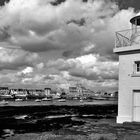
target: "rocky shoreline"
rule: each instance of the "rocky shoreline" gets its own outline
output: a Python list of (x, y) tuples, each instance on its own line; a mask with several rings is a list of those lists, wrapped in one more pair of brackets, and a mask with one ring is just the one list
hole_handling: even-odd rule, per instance
[(117, 105), (90, 105), (72, 106), (64, 105), (58, 106), (54, 105), (46, 106), (40, 106), (36, 105), (38, 106), (6, 106), (0, 107), (0, 136), (4, 138), (8, 130), (10, 134), (12, 130), (12, 134), (33, 133), (53, 131), (59, 130), (68, 127), (73, 127), (74, 125), (81, 126), (79, 125), (84, 125), (85, 121), (84, 120), (85, 118), (96, 119), (111, 118), (115, 118), (117, 113)]
[(86, 140), (84, 139), (91, 140), (140, 140), (140, 124), (136, 123), (132, 123), (116, 124), (117, 104), (102, 104), (93, 105), (51, 105), (43, 106), (39, 105), (33, 106), (6, 106), (0, 107), (0, 139), (13, 140)]

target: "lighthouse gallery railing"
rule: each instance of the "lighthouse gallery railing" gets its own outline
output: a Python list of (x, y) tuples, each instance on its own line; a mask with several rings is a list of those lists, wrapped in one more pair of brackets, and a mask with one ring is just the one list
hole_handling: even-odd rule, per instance
[(131, 46), (135, 44), (140, 44), (140, 28), (138, 28), (135, 30), (129, 29), (121, 31), (116, 32), (115, 42), (115, 46), (116, 48), (123, 47)]

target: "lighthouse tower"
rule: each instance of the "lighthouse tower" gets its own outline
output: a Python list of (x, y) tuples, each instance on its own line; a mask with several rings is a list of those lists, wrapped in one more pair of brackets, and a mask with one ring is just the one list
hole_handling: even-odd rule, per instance
[(118, 110), (117, 123), (130, 122), (134, 121), (139, 122), (140, 122), (140, 16), (135, 16), (137, 17), (133, 17), (130, 21), (132, 25), (132, 28), (130, 29), (117, 32), (116, 33), (116, 38), (114, 52), (115, 53), (119, 55), (119, 91), (118, 106)]

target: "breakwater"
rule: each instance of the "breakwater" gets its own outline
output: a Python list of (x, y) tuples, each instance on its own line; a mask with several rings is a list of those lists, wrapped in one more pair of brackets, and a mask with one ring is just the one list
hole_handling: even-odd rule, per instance
[(72, 127), (73, 125), (77, 125), (79, 126), (84, 124), (85, 123), (84, 119), (86, 118), (95, 119), (115, 119), (117, 114), (117, 105), (113, 104), (109, 104), (97, 105), (93, 105), (48, 105), (44, 106), (46, 105), (22, 106), (1, 106), (0, 109), (0, 137), (4, 137), (16, 134), (25, 133), (31, 133), (42, 132), (59, 130), (59, 129)]

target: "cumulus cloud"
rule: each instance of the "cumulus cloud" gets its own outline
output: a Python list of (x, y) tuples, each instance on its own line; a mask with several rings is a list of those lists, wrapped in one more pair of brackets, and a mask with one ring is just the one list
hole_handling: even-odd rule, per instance
[[(10, 69), (15, 70), (15, 74), (8, 75), (6, 79), (12, 75), (16, 82), (23, 84), (49, 84), (54, 84), (63, 86), (68, 85), (70, 81), (81, 81), (84, 85), (101, 87), (113, 86), (117, 86), (118, 63), (115, 56), (112, 51), (114, 46), (115, 31), (123, 30), (131, 27), (129, 22), (130, 18), (136, 15), (133, 8), (124, 9), (120, 10), (116, 4), (110, 0), (87, 0), (87, 2), (80, 0), (64, 0), (63, 2), (52, 0), (11, 0), (0, 8), (0, 41), (3, 43), (0, 43), (0, 70)], [(49, 55), (55, 55), (54, 57)]]
[[(128, 22), (131, 17), (135, 14), (133, 9), (123, 10), (119, 11), (118, 6), (114, 3), (110, 1), (98, 0), (84, 2), (81, 0), (67, 0), (56, 6), (54, 6), (49, 2), (55, 2), (46, 0), (43, 2), (40, 0), (12, 0), (0, 9), (1, 20), (0, 24), (2, 31), (3, 37), (7, 39), (11, 42), (21, 47), (26, 50), (34, 52), (46, 51), (55, 50), (60, 50), (64, 52), (63, 55), (66, 56), (75, 56), (83, 54), (83, 49), (86, 53), (88, 52), (99, 53), (103, 55), (112, 55), (112, 48), (114, 44), (114, 31), (123, 29), (130, 26)], [(89, 48), (88, 44), (91, 44)]]
[(30, 66), (27, 67), (22, 70), (18, 72), (17, 71), (17, 76), (23, 78), (24, 77), (28, 77), (26, 76), (30, 77), (33, 72), (33, 67), (28, 67)]
[(87, 55), (75, 58), (75, 59), (73, 58), (65, 60), (63, 59), (59, 59), (56, 61), (50, 61), (47, 63), (47, 67), (52, 67), (61, 71), (68, 71), (69, 73), (69, 75), (76, 77), (84, 78), (88, 80), (102, 81), (107, 80), (113, 79), (117, 80), (118, 78), (118, 62), (110, 61), (102, 61), (100, 60), (100, 56), (98, 55), (88, 54), (90, 55)]
[(22, 73), (26, 74), (31, 73), (33, 72), (33, 68), (31, 67), (26, 67), (23, 71), (22, 69)]
[(37, 70), (38, 69), (43, 69), (44, 65), (44, 63), (42, 62), (36, 65)]
[(36, 63), (35, 62), (38, 58), (39, 57), (38, 54), (34, 53), (27, 52), (23, 50), (19, 49), (11, 49), (0, 47), (0, 70), (5, 69), (11, 69), (15, 70), (21, 67), (26, 66), (32, 66)]

